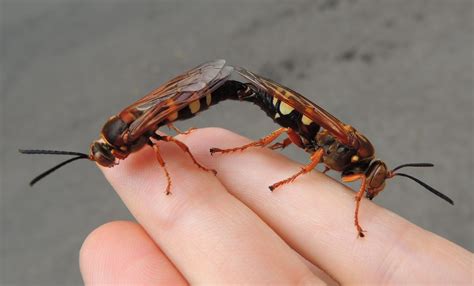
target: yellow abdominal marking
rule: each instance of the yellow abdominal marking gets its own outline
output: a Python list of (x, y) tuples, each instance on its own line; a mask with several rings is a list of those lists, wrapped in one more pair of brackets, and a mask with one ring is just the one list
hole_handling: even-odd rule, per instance
[(351, 162), (353, 163), (357, 162), (359, 160), (359, 156), (355, 155), (353, 157), (352, 155)]
[(200, 102), (199, 100), (195, 100), (197, 101), (193, 101), (189, 106), (189, 108), (192, 114), (197, 113), (200, 109)]
[(273, 101), (272, 102), (274, 106), (276, 106), (278, 102), (278, 99), (275, 97), (273, 97)]
[(306, 116), (304, 115), (303, 115), (301, 120), (304, 125), (310, 125), (312, 122), (312, 120)]
[(276, 119), (280, 117), (280, 114), (277, 112), (274, 117)]
[(283, 102), (280, 102), (280, 107), (279, 105), (280, 112), (282, 115), (286, 115), (290, 113), (294, 110), (294, 108)]
[(178, 117), (178, 112), (174, 112), (170, 114), (167, 119), (171, 122), (177, 119)]
[(206, 103), (209, 107), (210, 106), (212, 99), (211, 95), (209, 92), (206, 96)]

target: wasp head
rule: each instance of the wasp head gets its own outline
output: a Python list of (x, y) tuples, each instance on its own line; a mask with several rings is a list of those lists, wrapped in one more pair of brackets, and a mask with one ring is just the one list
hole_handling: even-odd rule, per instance
[(430, 163), (410, 163), (401, 165), (391, 170), (388, 170), (384, 162), (377, 160), (371, 162), (365, 173), (367, 186), (366, 197), (372, 199), (380, 192), (384, 189), (386, 180), (392, 178), (396, 176), (400, 176), (408, 178), (416, 182), (432, 193), (451, 204), (454, 204), (451, 198), (433, 188), (422, 181), (410, 175), (403, 173), (398, 172), (397, 170), (407, 167), (433, 167), (434, 165)]
[(91, 159), (92, 160), (96, 162), (100, 165), (106, 167), (111, 167), (115, 165), (116, 158), (112, 153), (113, 147), (112, 149), (111, 145), (105, 142), (101, 139), (95, 141), (91, 144), (90, 151), (90, 155), (89, 155)]
[(365, 173), (366, 179), (367, 188), (366, 193), (366, 197), (371, 200), (380, 192), (384, 189), (386, 179), (391, 177), (389, 172), (385, 163), (379, 160), (376, 160), (371, 162)]

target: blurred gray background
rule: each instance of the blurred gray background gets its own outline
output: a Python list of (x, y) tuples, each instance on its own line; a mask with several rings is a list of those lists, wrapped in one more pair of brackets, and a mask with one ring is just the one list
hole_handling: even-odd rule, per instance
[[(31, 178), (63, 158), (19, 155), (17, 148), (45, 148), (88, 152), (89, 143), (96, 138), (106, 119), (166, 80), (202, 62), (217, 58), (226, 58), (230, 64), (240, 65), (294, 88), (368, 136), (377, 148), (377, 154), (391, 166), (414, 161), (433, 161), (437, 168), (409, 171), (453, 198), (456, 204), (452, 207), (409, 180), (399, 179), (392, 181), (376, 202), (425, 228), (473, 250), (473, 108), (473, 2), (469, 0), (379, 0), (257, 1), (195, 1), (191, 3), (168, 1), (12, 1), (0, 0), (1, 48), (1, 164), (1, 283), (23, 285), (76, 285), (82, 283), (78, 265), (78, 252), (85, 237), (96, 227), (111, 220), (131, 219), (127, 210), (97, 169), (88, 162), (78, 162), (59, 171), (32, 188), (27, 185)], [(220, 126), (253, 138), (259, 138), (277, 127), (256, 107), (245, 103), (225, 102), (193, 119), (179, 124), (181, 128)], [(303, 163), (308, 155), (294, 148), (284, 152)]]

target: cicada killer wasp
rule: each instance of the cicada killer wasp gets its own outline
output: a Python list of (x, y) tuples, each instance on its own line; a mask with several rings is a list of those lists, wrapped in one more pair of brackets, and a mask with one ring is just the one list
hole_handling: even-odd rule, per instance
[[(182, 132), (173, 126), (173, 122), (190, 118), (213, 105), (227, 99), (246, 101), (256, 104), (281, 127), (266, 137), (246, 145), (230, 149), (210, 148), (211, 154), (241, 151), (251, 147), (266, 147), (284, 133), (289, 136), (284, 141), (270, 145), (271, 149), (282, 149), (293, 143), (311, 154), (311, 161), (293, 176), (276, 183), (269, 187), (272, 191), (278, 187), (291, 182), (301, 175), (309, 172), (320, 163), (325, 164), (325, 171), (332, 170), (342, 172), (342, 180), (346, 182), (361, 180), (361, 186), (356, 195), (355, 224), (360, 237), (364, 237), (363, 230), (359, 224), (358, 215), (361, 200), (365, 192), (367, 198), (372, 199), (385, 187), (385, 181), (395, 176), (402, 176), (410, 178), (449, 203), (454, 204), (450, 198), (410, 175), (397, 172), (402, 167), (433, 167), (431, 163), (415, 163), (405, 164), (389, 170), (384, 162), (375, 159), (373, 146), (368, 139), (351, 126), (343, 123), (323, 109), (293, 90), (241, 68), (236, 68), (226, 65), (224, 60), (215, 60), (196, 67), (172, 79), (126, 108), (118, 114), (109, 118), (103, 127), (99, 139), (91, 143), (89, 154), (77, 152), (50, 150), (18, 150), (23, 154), (71, 155), (75, 156), (42, 173), (31, 181), (31, 185), (68, 163), (81, 159), (88, 159), (106, 167), (113, 167), (132, 153), (148, 145), (155, 150), (156, 159), (163, 168), (167, 181), (166, 194), (171, 194), (171, 179), (156, 141), (172, 142), (186, 152), (197, 166), (205, 171), (216, 172), (201, 165), (194, 157), (186, 145), (172, 136), (160, 135), (156, 133), (159, 128), (166, 125), (179, 133), (188, 133), (192, 130)], [(234, 70), (248, 82), (232, 81), (230, 77)]]
[(73, 155), (74, 157), (59, 164), (37, 176), (29, 183), (32, 185), (57, 169), (71, 162), (81, 159), (88, 159), (96, 162), (103, 167), (112, 167), (132, 153), (147, 145), (151, 146), (155, 151), (157, 161), (163, 167), (168, 183), (165, 194), (171, 194), (171, 179), (167, 170), (156, 141), (172, 142), (188, 154), (196, 165), (205, 171), (216, 172), (203, 166), (197, 162), (185, 144), (171, 136), (158, 135), (156, 131), (162, 126), (167, 125), (179, 133), (183, 133), (172, 125), (174, 121), (186, 119), (226, 98), (231, 97), (237, 98), (236, 92), (244, 90), (244, 84), (228, 80), (234, 68), (226, 65), (224, 60), (215, 60), (198, 66), (170, 80), (123, 110), (118, 114), (110, 117), (103, 127), (99, 139), (91, 143), (89, 154), (76, 152), (49, 150), (18, 150), (22, 153), (29, 154)]
[(267, 146), (285, 132), (288, 136), (284, 141), (270, 145), (270, 149), (282, 149), (289, 145), (294, 144), (311, 154), (309, 163), (296, 173), (290, 177), (275, 183), (268, 188), (272, 191), (285, 184), (293, 182), (299, 176), (309, 172), (322, 162), (325, 167), (324, 173), (330, 170), (341, 172), (342, 181), (347, 182), (361, 180), (360, 190), (355, 195), (356, 208), (355, 206), (354, 222), (359, 236), (364, 238), (364, 231), (360, 225), (358, 216), (361, 200), (365, 193), (366, 197), (371, 200), (384, 189), (386, 180), (398, 176), (410, 178), (449, 203), (454, 204), (451, 199), (418, 179), (411, 176), (397, 171), (405, 167), (433, 167), (432, 163), (414, 163), (404, 164), (390, 170), (383, 161), (375, 159), (374, 147), (367, 138), (353, 127), (342, 122), (319, 106), (295, 91), (289, 88), (251, 72), (242, 68), (236, 68), (237, 72), (247, 80), (247, 91), (240, 93), (240, 100), (248, 101), (257, 105), (281, 127), (275, 131), (259, 140), (243, 146), (229, 149), (210, 148), (211, 154), (241, 151), (251, 147), (260, 147)]

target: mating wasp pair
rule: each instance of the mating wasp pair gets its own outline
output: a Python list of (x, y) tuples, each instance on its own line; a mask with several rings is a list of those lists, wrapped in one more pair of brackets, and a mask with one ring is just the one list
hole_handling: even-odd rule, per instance
[[(272, 149), (282, 149), (293, 143), (311, 154), (309, 163), (293, 175), (270, 186), (271, 191), (294, 180), (299, 176), (309, 172), (322, 162), (325, 167), (325, 171), (334, 170), (342, 173), (342, 180), (346, 182), (361, 180), (361, 186), (356, 194), (355, 225), (359, 236), (364, 237), (363, 230), (359, 223), (358, 216), (362, 196), (372, 199), (384, 189), (386, 180), (398, 176), (410, 178), (449, 203), (454, 204), (450, 198), (410, 175), (398, 172), (399, 169), (406, 167), (433, 167), (431, 163), (416, 163), (404, 164), (390, 170), (383, 161), (375, 159), (374, 148), (368, 139), (353, 127), (342, 122), (326, 111), (300, 94), (284, 86), (242, 68), (237, 68), (227, 65), (224, 60), (215, 60), (196, 67), (162, 85), (109, 119), (103, 127), (99, 139), (91, 144), (89, 154), (74, 152), (47, 150), (20, 150), (21, 153), (30, 154), (73, 155), (73, 157), (44, 172), (31, 181), (31, 185), (57, 169), (75, 160), (88, 159), (106, 167), (112, 167), (132, 153), (146, 146), (153, 147), (157, 160), (164, 170), (167, 180), (166, 195), (171, 193), (171, 177), (167, 170), (156, 141), (164, 141), (174, 143), (190, 156), (194, 163), (205, 171), (216, 172), (203, 166), (197, 161), (184, 143), (171, 136), (158, 135), (156, 131), (161, 127), (166, 125), (180, 132), (173, 126), (173, 122), (190, 118), (213, 105), (227, 99), (246, 101), (256, 104), (281, 127), (267, 136), (250, 144), (230, 149), (210, 148), (211, 154), (242, 151), (248, 148), (268, 146)], [(269, 145), (283, 133), (287, 133), (287, 138), (280, 142)], [(230, 80), (232, 73), (238, 73), (245, 81)]]

